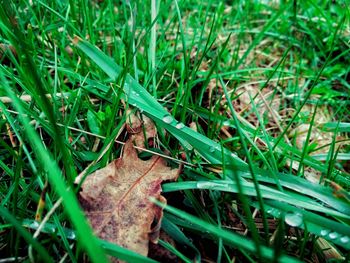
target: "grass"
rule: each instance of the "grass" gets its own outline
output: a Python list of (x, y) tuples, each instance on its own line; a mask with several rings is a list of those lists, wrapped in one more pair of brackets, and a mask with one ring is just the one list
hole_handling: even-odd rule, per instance
[[(0, 165), (2, 172), (0, 179), (0, 257), (9, 261), (19, 261), (104, 262), (108, 255), (132, 262), (155, 262), (118, 246), (95, 238), (77, 202), (78, 187), (72, 183), (78, 174), (88, 174), (102, 167), (120, 155), (121, 145), (113, 141), (126, 141), (127, 135), (122, 127), (128, 120), (127, 112), (129, 108), (151, 118), (158, 127), (156, 146), (148, 147), (151, 152), (170, 155), (169, 165), (175, 166), (184, 163), (179, 181), (163, 184), (163, 191), (168, 200), (161, 229), (175, 242), (162, 239), (159, 244), (183, 261), (256, 262), (271, 260), (275, 262), (305, 261), (309, 262), (348, 261), (350, 256), (349, 138), (349, 106), (350, 12), (345, 1), (240, 1), (230, 5), (222, 1), (149, 1), (51, 1), (0, 1), (0, 78), (1, 114)], [(45, 224), (36, 221), (40, 216)]]

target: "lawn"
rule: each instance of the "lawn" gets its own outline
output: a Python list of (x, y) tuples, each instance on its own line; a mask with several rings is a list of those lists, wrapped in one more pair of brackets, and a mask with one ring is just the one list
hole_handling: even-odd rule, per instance
[[(0, 0), (0, 203), (0, 262), (102, 262), (122, 260), (133, 262), (348, 262), (350, 258), (350, 65), (350, 9), (348, 1), (309, 0), (305, 1), (193, 1), (40, 0)], [(135, 248), (132, 244), (143, 243), (143, 249)], [(104, 227), (112, 234), (107, 239)]]

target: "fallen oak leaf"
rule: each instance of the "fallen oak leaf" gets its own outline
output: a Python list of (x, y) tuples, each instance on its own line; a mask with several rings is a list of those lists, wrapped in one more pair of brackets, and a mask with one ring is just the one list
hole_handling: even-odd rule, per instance
[[(166, 162), (158, 156), (154, 156), (150, 159), (146, 161), (139, 159), (130, 139), (124, 146), (123, 157), (112, 162), (106, 167), (95, 172), (87, 177), (81, 186), (82, 190), (79, 198), (82, 206), (95, 232), (100, 238), (114, 243), (143, 255), (147, 256), (149, 241), (156, 242), (159, 234), (159, 228), (162, 216), (162, 209), (149, 200), (150, 196), (162, 202), (167, 201), (160, 195), (162, 181), (175, 180), (178, 176), (178, 169), (172, 169), (166, 166)], [(151, 230), (151, 226), (154, 221), (157, 225)]]

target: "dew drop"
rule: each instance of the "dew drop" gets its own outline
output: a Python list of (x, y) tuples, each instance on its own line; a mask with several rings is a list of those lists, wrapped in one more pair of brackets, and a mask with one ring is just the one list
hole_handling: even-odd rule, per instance
[(302, 215), (298, 213), (289, 213), (287, 214), (286, 214), (285, 218), (285, 222), (289, 225), (293, 227), (296, 227), (302, 225), (303, 221)]
[(212, 146), (209, 147), (209, 152), (213, 153), (214, 151), (215, 153), (215, 148)]
[(212, 189), (218, 186), (221, 186), (216, 183), (212, 182), (201, 181), (203, 182), (198, 182), (197, 184), (197, 188), (200, 189)]
[(322, 236), (326, 236), (330, 231), (326, 229), (322, 229), (320, 232), (321, 237)]
[(134, 96), (140, 96), (140, 94), (133, 90), (132, 93)]
[(163, 118), (163, 121), (168, 124), (169, 124), (173, 121), (173, 117), (169, 115), (165, 115)]
[(337, 232), (332, 232), (329, 234), (329, 238), (332, 239), (336, 239), (339, 235)]
[(185, 127), (185, 125), (183, 123), (179, 122), (178, 125), (177, 123), (175, 127), (178, 129), (181, 129)]
[(197, 184), (197, 188), (201, 189), (202, 188), (206, 188), (211, 186), (213, 185), (209, 182), (198, 182)]
[(344, 236), (340, 238), (340, 241), (343, 243), (348, 243), (350, 240), (350, 238), (348, 236)]
[(33, 221), (30, 225), (29, 227), (36, 229), (39, 227), (39, 223), (37, 221)]
[(67, 238), (71, 239), (75, 239), (76, 237), (75, 233), (72, 231), (68, 233)]

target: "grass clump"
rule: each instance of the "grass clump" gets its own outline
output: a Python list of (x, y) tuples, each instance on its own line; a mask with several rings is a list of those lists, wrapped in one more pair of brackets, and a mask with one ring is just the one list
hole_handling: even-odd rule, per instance
[(79, 189), (73, 183), (78, 174), (86, 175), (102, 167), (120, 155), (121, 145), (113, 142), (125, 140), (124, 124), (128, 122), (127, 109), (132, 109), (153, 120), (159, 131), (154, 146), (145, 145), (150, 151), (170, 154), (169, 164), (175, 166), (182, 162), (183, 168), (179, 181), (162, 185), (168, 199), (162, 229), (170, 239), (162, 238), (159, 244), (183, 261), (251, 262), (268, 260), (281, 261), (348, 261), (350, 248), (349, 163), (349, 66), (350, 15), (345, 1), (242, 1), (229, 5), (225, 2), (165, 1), (92, 1), (89, 5), (82, 1), (1, 1), (0, 16), (1, 139), (0, 222), (0, 248), (2, 257), (8, 260), (83, 261), (102, 262), (109, 255), (133, 262), (154, 262), (94, 236), (77, 202), (76, 194)]

